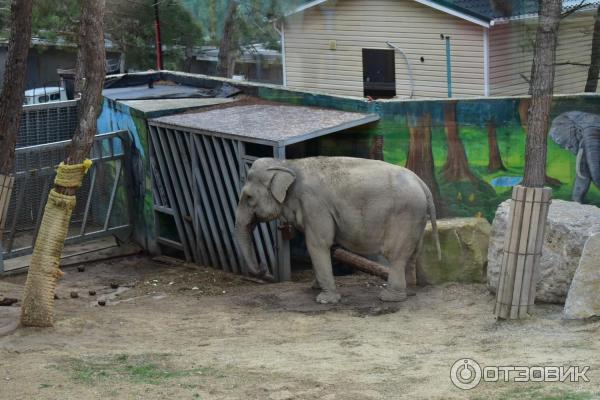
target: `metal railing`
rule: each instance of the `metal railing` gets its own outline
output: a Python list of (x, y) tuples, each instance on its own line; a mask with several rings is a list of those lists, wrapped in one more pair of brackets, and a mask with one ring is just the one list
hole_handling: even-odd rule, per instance
[[(126, 169), (128, 165), (126, 151), (129, 139), (127, 130), (96, 135), (90, 156), (93, 163), (76, 195), (77, 204), (73, 212), (66, 243), (71, 243), (88, 239), (111, 235), (128, 236), (131, 231), (129, 212), (130, 199), (128, 190)], [(2, 272), (2, 260), (25, 255), (31, 253), (37, 236), (48, 194), (53, 184), (56, 165), (65, 158), (70, 140), (60, 141), (16, 148), (15, 184), (9, 205), (7, 221), (2, 242), (2, 257), (0, 257), (0, 272)]]

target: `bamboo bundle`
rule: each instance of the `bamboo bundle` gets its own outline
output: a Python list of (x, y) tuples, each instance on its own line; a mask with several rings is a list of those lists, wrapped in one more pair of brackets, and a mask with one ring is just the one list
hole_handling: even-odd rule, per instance
[(536, 272), (538, 268), (542, 249), (547, 216), (551, 199), (551, 188), (534, 188), (519, 186), (514, 186), (513, 191), (506, 234), (494, 313), (498, 318), (507, 319), (518, 319), (527, 316), (534, 304), (536, 285)]

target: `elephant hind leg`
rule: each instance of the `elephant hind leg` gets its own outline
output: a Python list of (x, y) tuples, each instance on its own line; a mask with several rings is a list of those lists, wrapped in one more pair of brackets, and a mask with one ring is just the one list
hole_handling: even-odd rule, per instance
[(379, 295), (380, 300), (384, 301), (395, 302), (405, 301), (407, 298), (407, 294), (405, 270), (409, 257), (405, 256), (399, 256), (392, 260), (389, 272), (387, 287), (382, 290)]

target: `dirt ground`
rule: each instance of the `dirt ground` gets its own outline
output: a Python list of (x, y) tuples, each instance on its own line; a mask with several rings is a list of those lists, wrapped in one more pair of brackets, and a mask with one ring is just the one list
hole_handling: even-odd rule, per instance
[[(84, 272), (69, 267), (59, 285), (55, 328), (46, 329), (10, 327), (19, 315), (19, 304), (0, 308), (0, 399), (366, 399), (525, 399), (600, 399), (600, 321), (570, 323), (562, 322), (560, 305), (537, 305), (536, 315), (526, 321), (496, 322), (492, 316), (493, 298), (483, 285), (449, 285), (421, 288), (405, 302), (391, 306), (376, 299), (383, 281), (363, 274), (336, 278), (344, 300), (337, 306), (318, 305), (313, 301), (316, 294), (310, 287), (311, 272), (296, 273), (293, 282), (278, 284), (259, 284), (210, 269), (161, 263), (139, 256), (86, 265)], [(450, 368), (456, 360), (469, 357), (484, 365), (590, 365), (589, 383), (526, 383), (484, 382), (470, 392), (455, 388), (450, 381)], [(0, 295), (21, 298), (25, 276), (0, 277)], [(107, 306), (99, 307), (97, 299), (106, 300)], [(74, 290), (79, 298), (70, 298)]]

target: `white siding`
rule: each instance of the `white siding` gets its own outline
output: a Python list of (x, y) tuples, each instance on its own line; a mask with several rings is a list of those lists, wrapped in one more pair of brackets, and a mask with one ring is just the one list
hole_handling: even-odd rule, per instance
[[(490, 74), (491, 96), (507, 96), (528, 94), (528, 84), (525, 78), (529, 79), (533, 54), (532, 44), (534, 40), (537, 20), (532, 19), (525, 21), (495, 26), (490, 29)], [(561, 22), (557, 51), (557, 62), (554, 93), (561, 94), (578, 93), (583, 92), (587, 76), (587, 66), (567, 64), (565, 63), (589, 64), (594, 20), (593, 12), (572, 14)]]
[[(484, 85), (483, 28), (475, 24), (444, 13), (410, 0), (338, 0), (335, 5), (318, 6), (287, 18), (285, 26), (285, 49), (287, 84), (292, 89), (319, 91), (337, 95), (363, 96), (362, 48), (390, 49), (384, 42), (388, 41), (405, 50), (412, 64), (415, 83), (415, 98), (447, 97), (445, 41), (440, 38), (440, 33), (451, 37), (453, 96), (484, 96)], [(410, 93), (408, 71), (404, 58), (396, 52), (396, 73), (397, 93), (398, 97), (407, 97)], [(331, 40), (336, 40), (337, 50), (330, 50)]]

